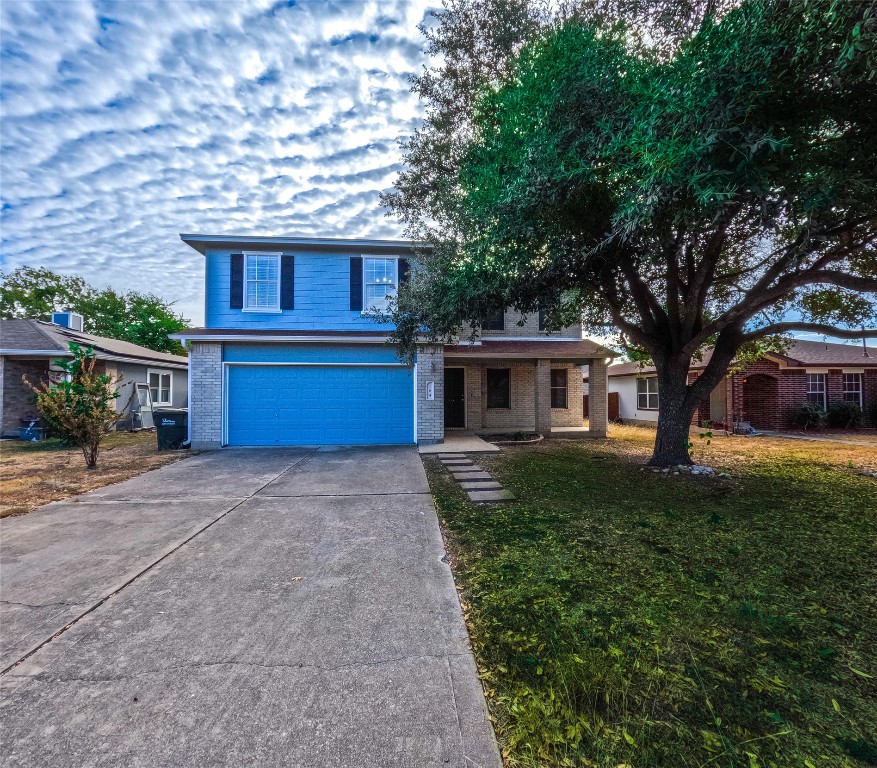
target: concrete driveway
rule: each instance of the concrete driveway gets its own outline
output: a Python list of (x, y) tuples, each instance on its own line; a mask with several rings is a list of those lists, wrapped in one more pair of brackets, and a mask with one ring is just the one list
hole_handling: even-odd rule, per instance
[(414, 447), (232, 450), (193, 457), (131, 480), (0, 522), (0, 635), (2, 639), (2, 763), (6, 766), (263, 766), (339, 767), (500, 766), (456, 595), (421, 461)]

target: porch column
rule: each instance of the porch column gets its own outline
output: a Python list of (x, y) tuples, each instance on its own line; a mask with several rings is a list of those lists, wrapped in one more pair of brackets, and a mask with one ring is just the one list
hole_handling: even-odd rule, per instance
[(589, 430), (592, 435), (605, 437), (608, 429), (608, 402), (607, 398), (608, 378), (606, 359), (601, 358), (594, 358), (589, 361)]
[(534, 388), (535, 431), (546, 436), (550, 434), (551, 426), (551, 410), (550, 405), (551, 389), (550, 370), (551, 372), (550, 360), (544, 359), (539, 359), (536, 364)]

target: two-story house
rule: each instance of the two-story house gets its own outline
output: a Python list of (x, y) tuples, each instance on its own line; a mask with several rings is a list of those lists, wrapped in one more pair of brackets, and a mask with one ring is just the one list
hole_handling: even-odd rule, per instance
[(402, 362), (387, 337), (393, 326), (376, 322), (368, 311), (382, 308), (408, 277), (412, 243), (399, 241), (182, 235), (182, 240), (206, 257), (205, 326), (174, 334), (190, 351), (190, 435), (193, 448), (217, 448), (226, 446), (358, 444), (431, 444), (443, 442), (446, 430), (461, 429), (480, 433), (583, 428), (582, 366), (590, 366), (590, 422), (587, 434), (599, 436), (606, 434), (606, 366), (612, 352), (583, 338), (580, 325), (549, 334), (542, 328), (539, 316), (508, 312), (486, 325), (476, 342), (420, 346), (412, 365)]

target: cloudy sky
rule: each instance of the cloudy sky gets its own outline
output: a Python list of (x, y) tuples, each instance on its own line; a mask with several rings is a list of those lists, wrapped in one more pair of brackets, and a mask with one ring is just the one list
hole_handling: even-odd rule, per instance
[(400, 167), (398, 140), (412, 134), (422, 114), (408, 80), (425, 62), (418, 25), (438, 1), (346, 2), (256, 0), (211, 2), (101, 2), (4, 0), (0, 5), (0, 186), (3, 271), (27, 264), (83, 276), (95, 285), (156, 292), (196, 324), (203, 322), (203, 258), (178, 240), (179, 232), (394, 237), (401, 231), (379, 206), (379, 192), (389, 187)]

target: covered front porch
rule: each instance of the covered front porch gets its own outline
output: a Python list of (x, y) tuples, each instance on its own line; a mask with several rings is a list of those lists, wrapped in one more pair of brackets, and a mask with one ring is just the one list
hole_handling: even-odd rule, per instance
[[(607, 396), (607, 362), (612, 353), (590, 341), (553, 340), (543, 341), (496, 341), (470, 344), (446, 345), (444, 352), (444, 418), (446, 436), (457, 430), (466, 430), (476, 434), (536, 432), (548, 437), (605, 437), (608, 425)], [(583, 411), (582, 367), (588, 367), (590, 382), (590, 418), (585, 423)]]

